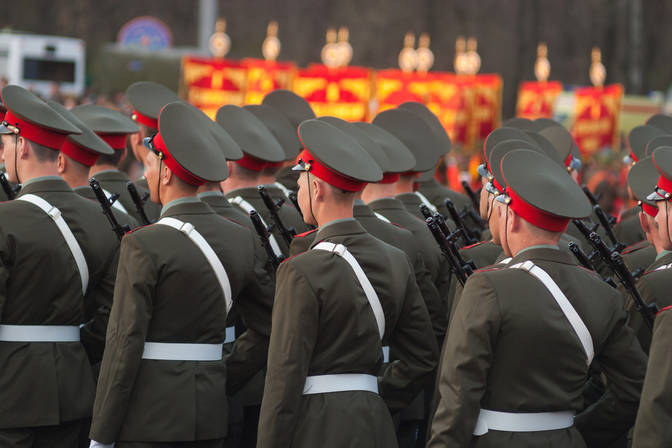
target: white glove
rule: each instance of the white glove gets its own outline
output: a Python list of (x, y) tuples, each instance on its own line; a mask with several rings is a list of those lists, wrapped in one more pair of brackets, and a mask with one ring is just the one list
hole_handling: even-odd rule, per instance
[(106, 444), (98, 442), (94, 440), (91, 440), (89, 447), (90, 448), (113, 448), (115, 447), (115, 443)]

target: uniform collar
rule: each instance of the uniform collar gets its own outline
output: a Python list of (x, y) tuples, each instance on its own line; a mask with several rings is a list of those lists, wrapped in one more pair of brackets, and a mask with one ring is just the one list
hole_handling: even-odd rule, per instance
[(232, 190), (225, 193), (226, 198), (233, 198), (239, 196), (245, 199), (255, 199), (260, 198), (258, 191), (256, 187), (244, 187)]
[(224, 194), (220, 191), (207, 191), (196, 194), (198, 195), (196, 196), (200, 199), (212, 197), (220, 197), (224, 198)]
[(347, 218), (345, 219), (340, 219), (332, 221), (329, 223), (320, 227), (316, 233), (314, 241), (311, 247), (320, 242), (336, 236), (350, 235), (355, 234), (366, 233), (363, 227), (353, 218)]
[(353, 209), (353, 215), (355, 218), (364, 217), (375, 217), (373, 210), (365, 203), (361, 200), (358, 204), (356, 199)]
[(547, 261), (572, 265), (577, 265), (576, 261), (570, 253), (559, 250), (557, 246), (547, 245), (541, 245), (539, 246), (532, 246), (520, 251), (515, 257), (513, 257), (509, 265), (528, 260), (536, 261), (537, 260)]
[(61, 177), (55, 176), (44, 176), (31, 179), (25, 182), (22, 186), (22, 188), (18, 196), (40, 192), (51, 192), (55, 191), (64, 192), (72, 192), (72, 190), (66, 182)]
[(187, 196), (180, 198), (176, 199), (169, 202), (162, 207), (160, 215), (162, 217), (172, 208), (178, 206), (182, 204), (187, 204), (200, 203), (199, 197), (193, 196)]
[(672, 250), (663, 250), (657, 254), (655, 260), (653, 261), (657, 261), (664, 257), (668, 257), (668, 256), (672, 255)]
[(84, 186), (80, 186), (73, 188), (73, 191), (85, 198), (94, 200), (96, 199), (95, 195), (93, 191), (90, 187)]
[(114, 169), (107, 169), (109, 170), (104, 170), (97, 173), (91, 176), (101, 181), (125, 181), (127, 182), (131, 180), (126, 174), (118, 170)]
[(419, 206), (422, 202), (422, 201), (419, 196), (413, 193), (402, 193), (397, 195), (394, 197), (404, 204), (414, 205), (418, 205)]
[(557, 245), (545, 244), (540, 244), (542, 245), (537, 245), (529, 246), (519, 251), (518, 255), (525, 252), (530, 250), (541, 249), (546, 249), (559, 250), (559, 248)]
[(369, 202), (369, 207), (374, 210), (405, 210), (405, 208), (401, 201), (395, 198), (391, 197), (385, 197)]

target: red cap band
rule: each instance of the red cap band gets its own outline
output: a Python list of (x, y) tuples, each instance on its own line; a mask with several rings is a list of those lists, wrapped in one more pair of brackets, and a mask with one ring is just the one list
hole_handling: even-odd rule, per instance
[(147, 116), (143, 115), (136, 110), (133, 110), (133, 112), (132, 116), (136, 122), (144, 125), (149, 127), (153, 129), (158, 129), (158, 120), (156, 119), (151, 118)]
[(126, 140), (127, 134), (108, 134), (98, 133), (98, 136), (103, 140), (115, 150), (123, 150), (126, 146)]
[(76, 161), (86, 166), (90, 167), (94, 165), (98, 158), (99, 154), (91, 151), (84, 147), (78, 144), (70, 139), (66, 139), (64, 143), (61, 148), (61, 152)]
[(397, 182), (400, 179), (401, 175), (400, 173), (385, 173), (383, 176), (382, 180), (381, 180), (377, 183), (384, 184), (389, 184)]
[(573, 159), (573, 156), (571, 150), (570, 153), (569, 153), (564, 161), (564, 165), (567, 167), (569, 167)]
[(634, 152), (631, 149), (630, 154), (630, 156), (633, 161), (636, 162), (638, 161), (638, 159)]
[(650, 216), (655, 218), (657, 216), (658, 212), (658, 208), (647, 203), (643, 202), (640, 203), (643, 212)]
[(265, 161), (250, 155), (246, 153), (243, 153), (243, 156), (244, 157), (234, 162), (247, 169), (253, 171), (260, 172), (267, 166), (267, 162)]
[[(657, 187), (669, 193), (672, 193), (672, 181), (668, 179), (663, 175), (661, 174), (657, 182)], [(672, 198), (667, 199), (672, 201)], [(659, 194), (662, 198), (663, 196)]]
[(319, 162), (307, 149), (303, 149), (296, 160), (303, 160), (303, 162), (310, 165), (308, 171), (312, 174), (331, 185), (346, 191), (357, 192), (362, 191), (366, 183), (348, 178), (337, 172), (332, 170)]
[(160, 151), (164, 156), (163, 161), (178, 178), (191, 185), (198, 186), (203, 185), (206, 181), (194, 175), (182, 167), (174, 158), (170, 153), (162, 139), (161, 134), (157, 133), (153, 139), (153, 143), (156, 149)]
[(509, 206), (513, 209), (515, 213), (530, 223), (547, 231), (558, 232), (564, 231), (569, 223), (570, 219), (550, 214), (535, 207), (528, 203), (514, 192), (511, 188), (507, 188), (507, 194), (511, 199)]
[(5, 117), (6, 112), (4, 110), (0, 110), (0, 121), (3, 121)]
[(38, 144), (59, 151), (67, 138), (68, 133), (60, 133), (52, 131), (40, 126), (24, 120), (14, 115), (11, 111), (7, 111), (4, 122), (5, 120), (11, 125), (15, 126), (20, 130), (19, 134), (25, 138)]

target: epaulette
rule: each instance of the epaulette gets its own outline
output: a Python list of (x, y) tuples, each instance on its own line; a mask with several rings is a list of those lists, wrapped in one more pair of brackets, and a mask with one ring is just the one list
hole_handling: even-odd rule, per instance
[(149, 227), (153, 225), (154, 224), (147, 224), (145, 225), (139, 226), (135, 228), (130, 230), (124, 234), (124, 236), (128, 234), (130, 234), (135, 232), (143, 228)]
[(621, 253), (623, 255), (630, 253), (638, 249), (644, 248), (648, 242), (647, 240), (642, 240), (626, 247)]
[(507, 266), (501, 266), (497, 267), (496, 264), (495, 265), (491, 265), (474, 271), (474, 273), (477, 273), (486, 272), (499, 270), (507, 268)]
[(244, 224), (239, 222), (235, 220), (234, 219), (219, 215), (222, 218), (227, 220), (244, 228), (249, 230), (250, 228)]
[(473, 248), (488, 242), (492, 240), (487, 240), (485, 241), (480, 241), (465, 247), (460, 248), (460, 250), (464, 250)]
[(294, 238), (302, 238), (318, 230), (318, 228), (315, 228), (299, 234), (294, 235), (293, 239)]
[(655, 315), (657, 315), (663, 312), (663, 311), (672, 310), (672, 305), (668, 306), (667, 306), (659, 310), (657, 314)]

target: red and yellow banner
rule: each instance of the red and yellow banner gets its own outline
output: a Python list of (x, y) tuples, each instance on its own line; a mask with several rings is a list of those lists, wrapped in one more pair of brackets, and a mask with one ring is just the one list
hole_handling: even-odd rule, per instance
[(501, 77), (497, 74), (482, 74), (474, 76), (473, 83), (474, 94), (473, 107), (470, 119), (470, 129), (472, 141), (477, 142), (485, 137), (496, 128), (500, 126), (501, 120), (502, 87), (503, 83)]
[(244, 59), (243, 63), (247, 70), (245, 104), (260, 104), (265, 96), (270, 92), (277, 89), (291, 89), (291, 83), (296, 67), (294, 63), (288, 62), (283, 62), (269, 61), (258, 59)]
[(587, 87), (578, 89), (574, 92), (576, 98), (574, 123), (572, 127), (572, 134), (581, 151), (584, 158), (589, 157), (598, 150), (606, 147), (617, 150), (619, 142), (618, 128), (620, 108), (623, 95), (623, 86), (618, 84), (601, 87)]
[(432, 83), (435, 78), (434, 74), (420, 73), (410, 73), (399, 70), (381, 70), (376, 73), (375, 78), (375, 95), (378, 102), (378, 113), (388, 109), (394, 108), (403, 103), (411, 101), (426, 103), (430, 92), (432, 88)]
[(435, 75), (428, 98), (426, 106), (436, 114), (451, 138), (452, 142), (461, 144), (465, 147), (471, 147), (473, 140), (469, 127), (474, 101), (473, 77), (460, 76), (450, 73), (441, 73)]
[(307, 69), (298, 71), (292, 82), (292, 90), (307, 100), (310, 104), (317, 116), (330, 115), (349, 121), (365, 121), (368, 114), (368, 104), (371, 97), (371, 69), (359, 67), (351, 67), (331, 69), (321, 65), (312, 65)]
[(520, 84), (516, 109), (516, 116), (533, 120), (540, 118), (553, 118), (553, 106), (556, 99), (562, 91), (562, 83), (554, 80), (549, 82), (524, 82)]
[(200, 109), (214, 119), (217, 111), (222, 105), (228, 104), (243, 105), (245, 99), (244, 94), (246, 83), (246, 69), (239, 61), (209, 59), (211, 58), (185, 57), (182, 62), (182, 76), (185, 95), (187, 101)]

